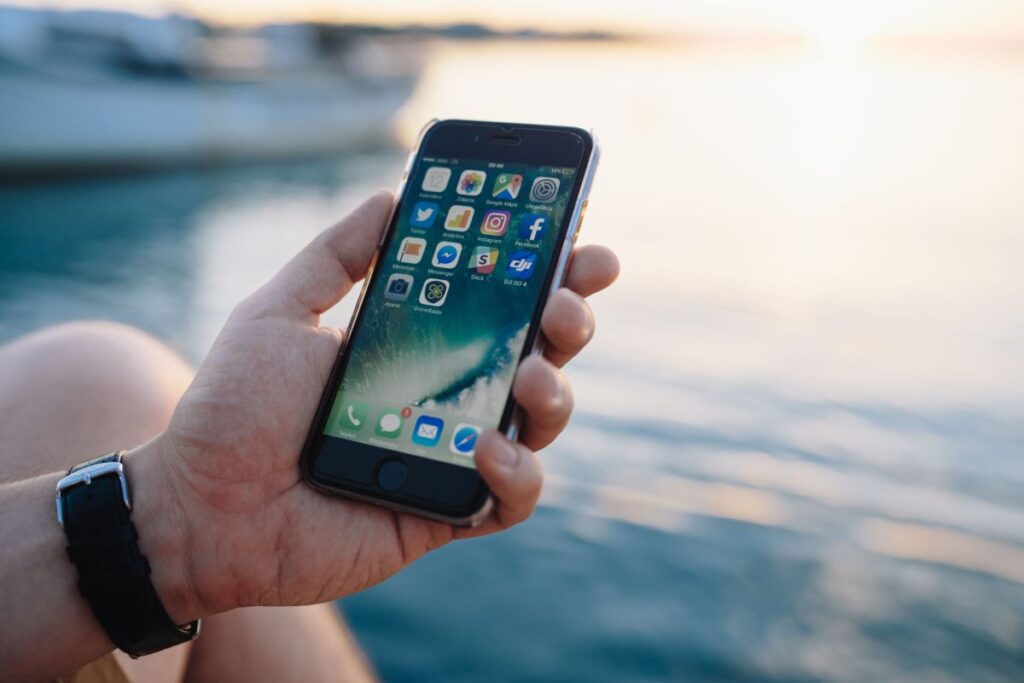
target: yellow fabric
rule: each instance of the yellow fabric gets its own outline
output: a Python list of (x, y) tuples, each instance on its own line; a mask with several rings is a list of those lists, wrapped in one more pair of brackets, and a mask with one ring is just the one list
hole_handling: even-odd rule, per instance
[(103, 657), (81, 668), (69, 676), (56, 679), (55, 683), (132, 683), (125, 674), (112, 653), (109, 653)]

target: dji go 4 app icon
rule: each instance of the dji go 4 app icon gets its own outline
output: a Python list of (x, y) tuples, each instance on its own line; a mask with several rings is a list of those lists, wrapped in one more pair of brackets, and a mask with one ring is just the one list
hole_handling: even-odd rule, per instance
[(435, 307), (439, 307), (443, 305), (446, 299), (449, 288), (449, 283), (445, 280), (434, 278), (429, 278), (424, 283), (419, 296), (419, 302), (422, 304)]
[(536, 269), (537, 253), (533, 252), (520, 250), (513, 253), (510, 257), (505, 270), (505, 276), (512, 279), (521, 280), (526, 280), (530, 278)]
[(541, 203), (550, 203), (554, 201), (558, 193), (560, 185), (560, 179), (551, 177), (536, 177), (532, 184), (529, 197), (530, 201)]
[(530, 213), (523, 216), (520, 223), (518, 234), (518, 239), (534, 242), (542, 239), (546, 231), (548, 223), (548, 217), (543, 214)]

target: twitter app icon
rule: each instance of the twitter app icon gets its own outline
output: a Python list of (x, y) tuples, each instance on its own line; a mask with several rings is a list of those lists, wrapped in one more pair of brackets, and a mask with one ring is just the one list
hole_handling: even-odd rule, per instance
[(415, 203), (410, 219), (410, 224), (415, 227), (424, 228), (430, 228), (434, 223), (439, 211), (438, 203), (423, 201)]

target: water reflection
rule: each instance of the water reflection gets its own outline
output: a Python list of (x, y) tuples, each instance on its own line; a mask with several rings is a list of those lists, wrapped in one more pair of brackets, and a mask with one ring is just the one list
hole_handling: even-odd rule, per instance
[[(623, 257), (624, 275), (616, 289), (593, 300), (600, 330), (591, 349), (569, 367), (579, 408), (568, 434), (545, 454), (549, 480), (538, 518), (510, 534), (449, 548), (378, 588), (345, 601), (356, 628), (387, 680), (726, 680), (730, 681), (1021, 680), (1024, 673), (1024, 470), (1021, 466), (1024, 367), (1018, 343), (1024, 323), (1017, 256), (1024, 248), (1018, 150), (1024, 139), (1024, 102), (1015, 58), (926, 61), (891, 55), (858, 59), (654, 49), (473, 43), (439, 48), (401, 122), (407, 141), (431, 115), (592, 123), (601, 134), (605, 152), (582, 240), (613, 244)], [(375, 187), (394, 185), (404, 156), (397, 149), (309, 164), (4, 189), (0, 195), (0, 337), (67, 317), (93, 315), (130, 321), (165, 336), (198, 360), (233, 303), (269, 276), (284, 258)], [(494, 64), (512, 65), (529, 79), (495, 86)]]

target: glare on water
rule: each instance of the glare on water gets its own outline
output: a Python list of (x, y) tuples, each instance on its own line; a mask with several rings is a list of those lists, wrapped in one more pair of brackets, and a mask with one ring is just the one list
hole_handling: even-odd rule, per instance
[[(539, 518), (505, 537), (448, 548), (384, 586), (346, 602), (357, 628), (388, 679), (445, 679), (446, 672), (508, 671), (510, 680), (563, 678), (566, 670), (529, 635), (541, 632), (557, 651), (576, 653), (581, 680), (700, 678), (723, 680), (894, 680), (914, 671), (941, 671), (927, 680), (1011, 680), (1024, 676), (1024, 526), (1022, 292), (1024, 100), (1018, 56), (779, 50), (757, 53), (699, 48), (465, 42), (436, 47), (414, 97), (398, 118), (399, 138), (408, 146), (432, 116), (592, 125), (602, 142), (602, 158), (581, 242), (611, 245), (623, 260), (621, 282), (592, 301), (599, 325), (593, 345), (569, 367), (578, 407), (568, 433), (544, 454), (549, 477)], [(284, 258), (377, 186), (395, 186), (404, 154), (394, 150), (274, 169), (209, 172), (4, 191), (5, 214), (24, 230), (0, 236), (0, 331), (5, 337), (71, 315), (114, 316), (154, 330), (198, 361), (233, 304), (272, 273)], [(474, 606), (502, 614), (501, 623), (473, 633)], [(326, 316), (333, 325), (347, 322), (351, 300)], [(42, 238), (62, 244), (61, 254), (39, 248)]]

